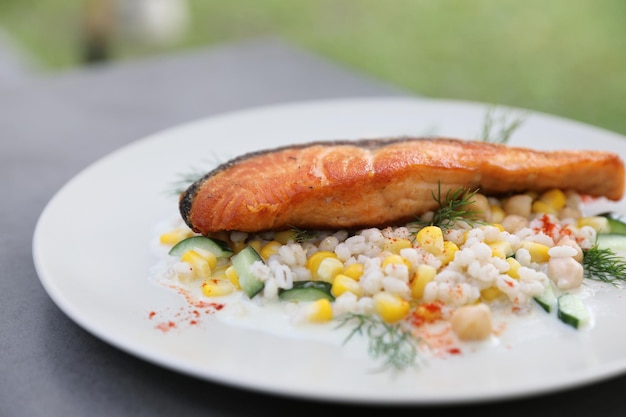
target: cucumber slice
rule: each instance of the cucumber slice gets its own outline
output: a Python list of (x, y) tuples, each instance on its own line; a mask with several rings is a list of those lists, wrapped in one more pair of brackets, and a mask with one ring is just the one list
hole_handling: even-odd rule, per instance
[(279, 298), (284, 301), (292, 301), (296, 302), (314, 301), (321, 299), (327, 299), (334, 302), (335, 298), (331, 292), (332, 285), (330, 283), (323, 281), (295, 281), (291, 289), (283, 289), (279, 290)]
[(558, 297), (558, 306), (557, 315), (560, 320), (569, 325), (577, 329), (582, 327), (588, 324), (590, 320), (590, 313), (589, 311), (581, 299), (575, 295), (570, 293), (566, 293)]
[(231, 258), (232, 264), (238, 276), (240, 285), (244, 293), (250, 298), (252, 298), (264, 289), (264, 282), (250, 274), (250, 268), (254, 262), (259, 261), (263, 262), (262, 258), (252, 246), (247, 246)]
[(611, 234), (598, 234), (596, 243), (599, 249), (609, 249), (617, 254), (626, 255), (626, 235), (609, 233)]
[(175, 245), (170, 249), (169, 254), (175, 256), (180, 256), (187, 251), (196, 248), (198, 248), (212, 252), (218, 257), (229, 257), (234, 253), (229, 247), (226, 242), (220, 240), (202, 236), (192, 236), (181, 241)]
[(620, 214), (611, 212), (605, 212), (598, 215), (604, 217), (608, 220), (609, 228), (609, 234), (615, 234), (626, 235), (626, 217)]
[(548, 313), (552, 312), (555, 307), (557, 303), (557, 299), (552, 282), (549, 279), (545, 284), (544, 292), (539, 296), (534, 297), (534, 300)]

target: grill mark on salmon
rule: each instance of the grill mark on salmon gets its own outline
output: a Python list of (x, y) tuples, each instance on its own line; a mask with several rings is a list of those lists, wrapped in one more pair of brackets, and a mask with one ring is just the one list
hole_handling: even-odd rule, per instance
[(391, 138), (313, 142), (247, 153), (222, 164), (192, 184), (180, 195), (179, 208), (183, 219), (192, 230), (205, 235), (222, 231), (256, 232), (294, 228), (324, 230), (350, 228), (381, 227), (405, 223), (438, 206), (433, 197), (441, 186), (441, 194), (460, 188), (477, 190), (486, 195), (500, 195), (530, 191), (542, 192), (554, 188), (576, 191), (581, 194), (620, 201), (624, 192), (624, 163), (617, 154), (605, 151), (583, 150), (566, 150), (544, 151), (493, 143), (447, 138), (395, 137)]

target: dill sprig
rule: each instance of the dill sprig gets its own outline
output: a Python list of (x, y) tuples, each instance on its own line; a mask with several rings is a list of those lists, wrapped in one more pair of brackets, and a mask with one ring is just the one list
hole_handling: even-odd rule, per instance
[(442, 199), (441, 190), (441, 184), (438, 182), (437, 193), (432, 192), (433, 199), (436, 201), (439, 207), (434, 213), (431, 222), (425, 222), (421, 220), (411, 223), (419, 227), (432, 226), (437, 226), (445, 230), (452, 228), (458, 221), (462, 220), (472, 227), (476, 223), (480, 223), (478, 216), (481, 212), (478, 210), (472, 210), (469, 206), (474, 203), (474, 197), (478, 190), (472, 190), (465, 188), (459, 188), (455, 190), (448, 189), (444, 199)]
[(413, 333), (406, 329), (400, 324), (392, 324), (384, 322), (378, 317), (374, 315), (367, 315), (352, 313), (347, 313), (340, 321), (338, 328), (350, 324), (355, 324), (343, 343), (345, 344), (356, 334), (364, 336), (368, 338), (368, 352), (373, 359), (383, 359), (382, 367), (377, 371), (391, 370), (397, 372), (417, 365), (418, 353), (418, 345), (419, 339)]
[(170, 193), (175, 195), (179, 195), (183, 192), (194, 182), (202, 177), (207, 171), (199, 168), (191, 168), (189, 172), (179, 174), (178, 179), (171, 183)]
[(513, 115), (513, 119), (511, 119), (512, 115), (510, 112), (500, 112), (500, 114), (496, 114), (498, 108), (494, 107), (490, 107), (487, 111), (484, 118), (482, 132), (479, 139), (485, 142), (499, 143), (504, 144), (508, 142), (513, 132), (521, 126), (527, 117), (526, 113)]
[(302, 243), (308, 241), (314, 240), (318, 235), (317, 231), (301, 229), (294, 226), (295, 227), (291, 227), (292, 233), (291, 238), (297, 243)]
[(585, 278), (601, 281), (616, 285), (620, 282), (626, 281), (626, 260), (609, 248), (600, 248), (597, 244), (592, 247), (583, 251), (583, 263)]
[(170, 184), (169, 194), (179, 195), (183, 192), (193, 183), (201, 178), (209, 172), (209, 170), (213, 169), (223, 163), (224, 157), (220, 156), (216, 153), (213, 154), (203, 162), (204, 167), (191, 167), (185, 172), (178, 174), (178, 178)]

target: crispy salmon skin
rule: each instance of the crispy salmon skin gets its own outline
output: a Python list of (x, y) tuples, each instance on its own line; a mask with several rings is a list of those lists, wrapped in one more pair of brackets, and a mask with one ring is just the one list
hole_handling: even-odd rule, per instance
[(439, 207), (432, 194), (465, 188), (491, 195), (530, 191), (539, 192), (555, 188), (618, 201), (624, 194), (624, 163), (618, 155), (610, 152), (589, 150), (567, 150), (543, 151), (486, 142), (447, 138), (394, 137), (390, 138), (317, 142), (276, 148), (245, 154), (220, 165), (189, 186), (180, 196), (179, 207), (183, 219), (192, 230), (205, 235), (223, 231), (257, 232), (295, 228), (324, 230), (346, 228), (383, 227), (410, 221), (419, 215)]

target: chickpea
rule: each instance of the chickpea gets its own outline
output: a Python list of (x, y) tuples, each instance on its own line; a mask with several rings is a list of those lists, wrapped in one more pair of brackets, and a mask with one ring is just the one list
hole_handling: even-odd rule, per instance
[(501, 222), (502, 227), (509, 233), (515, 233), (520, 230), (529, 225), (529, 220), (525, 217), (517, 215), (507, 215)]
[(572, 257), (553, 257), (548, 262), (548, 275), (552, 281), (556, 284), (559, 289), (567, 290), (580, 287), (582, 285), (583, 281), (584, 272), (582, 264)]
[(475, 217), (481, 220), (487, 221), (491, 221), (491, 207), (488, 199), (484, 194), (476, 193), (472, 198), (472, 203), (467, 206), (467, 210), (475, 212)]
[(577, 254), (573, 257), (577, 262), (582, 263), (583, 257), (583, 252), (581, 248), (577, 242), (569, 236), (564, 236), (556, 243), (560, 246), (568, 246), (573, 248), (576, 249)]
[(581, 207), (582, 203), (582, 199), (580, 195), (576, 192), (569, 190), (565, 192), (566, 194), (567, 199), (566, 206), (571, 208), (578, 209)]
[(492, 334), (492, 320), (490, 308), (485, 304), (481, 303), (476, 305), (469, 305), (458, 308), (453, 314), (451, 320), (452, 329), (459, 339), (463, 340), (472, 341), (484, 340)]
[(531, 213), (531, 209), (533, 201), (533, 197), (528, 194), (521, 194), (510, 197), (503, 204), (503, 208), (507, 214), (512, 215), (517, 215), (525, 218), (529, 217)]
[(567, 207), (567, 206), (558, 211), (558, 217), (562, 219), (569, 218), (578, 219), (583, 216), (582, 215), (581, 210), (577, 208)]

